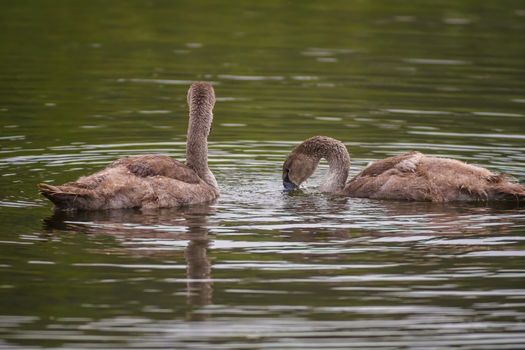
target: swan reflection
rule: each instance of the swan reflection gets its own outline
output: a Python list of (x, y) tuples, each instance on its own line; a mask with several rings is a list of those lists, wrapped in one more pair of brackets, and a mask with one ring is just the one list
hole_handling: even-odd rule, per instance
[[(211, 273), (211, 266), (208, 254), (210, 240), (208, 234), (208, 217), (214, 214), (214, 209), (206, 204), (182, 209), (171, 209), (157, 210), (146, 212), (138, 210), (124, 210), (81, 212), (71, 212), (57, 211), (51, 216), (44, 220), (44, 228), (48, 233), (58, 230), (64, 230), (87, 234), (100, 234), (111, 235), (122, 241), (121, 247), (137, 241), (143, 241), (149, 243), (153, 240), (157, 242), (173, 242), (176, 247), (186, 243), (184, 253), (186, 268), (186, 298), (189, 306), (203, 306), (211, 304), (213, 291)], [(138, 255), (172, 260), (173, 256), (173, 249), (160, 249), (156, 246), (147, 245), (139, 249), (127, 248), (118, 248), (119, 252), (123, 251), (128, 255)], [(135, 243), (131, 246), (136, 248)]]

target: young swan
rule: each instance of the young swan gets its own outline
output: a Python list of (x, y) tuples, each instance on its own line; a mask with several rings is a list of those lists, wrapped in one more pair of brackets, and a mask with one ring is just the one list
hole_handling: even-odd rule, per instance
[(207, 141), (213, 117), (212, 112), (215, 102), (215, 95), (211, 84), (204, 82), (195, 82), (188, 90), (187, 99), (189, 107), (189, 121), (186, 151), (186, 164), (163, 155), (148, 155), (122, 158), (115, 161), (102, 170), (91, 175), (80, 178), (76, 181), (57, 186), (38, 184), (41, 193), (55, 204), (57, 209), (76, 209), (89, 210), (127, 208), (161, 208), (176, 207), (211, 201), (219, 196), (219, 189), (215, 178), (208, 166), (208, 148)]
[(295, 189), (313, 174), (321, 158), (325, 158), (329, 165), (328, 173), (321, 186), (320, 191), (354, 197), (366, 198), (440, 202), (461, 201), (472, 201), (525, 200), (525, 186), (509, 181), (505, 174), (495, 174), (484, 168), (466, 164), (457, 160), (427, 156), (415, 151), (373, 162), (347, 183), (348, 171), (350, 164), (350, 157), (344, 144), (332, 138), (321, 136), (315, 136), (303, 142), (290, 153), (283, 165), (283, 185), (287, 190)]

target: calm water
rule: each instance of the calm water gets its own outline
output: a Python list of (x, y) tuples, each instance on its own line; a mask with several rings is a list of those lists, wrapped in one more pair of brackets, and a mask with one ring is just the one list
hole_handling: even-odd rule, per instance
[[(315, 192), (321, 170), (301, 194), (283, 194), (279, 170), (287, 152), (299, 141), (320, 133), (344, 140), (353, 158), (353, 174), (371, 160), (413, 149), (440, 156), (450, 156), (525, 179), (525, 8), (523, 1), (372, 1), (298, 2), (271, 1), (236, 4), (211, 1), (16, 1), (2, 1), (0, 24), (0, 348), (214, 348), (235, 349), (326, 348), (421, 349), (425, 348), (522, 349), (525, 342), (525, 208), (512, 205), (491, 206), (466, 204), (441, 205), (333, 198)], [(192, 80), (212, 80), (218, 97), (210, 146), (210, 160), (223, 194), (217, 203), (182, 210), (55, 213), (35, 189), (38, 182), (61, 183), (99, 169), (115, 158), (132, 154), (165, 153), (182, 160), (187, 122), (186, 89)]]

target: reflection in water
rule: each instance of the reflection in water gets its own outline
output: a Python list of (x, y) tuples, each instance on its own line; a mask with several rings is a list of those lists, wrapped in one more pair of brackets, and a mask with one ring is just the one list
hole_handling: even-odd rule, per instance
[(281, 209), (300, 222), (296, 227), (301, 231), (309, 228), (314, 234), (320, 228), (338, 228), (345, 232), (350, 228), (365, 229), (369, 232), (377, 235), (395, 233), (404, 234), (425, 233), (438, 235), (447, 234), (456, 235), (468, 232), (474, 232), (478, 234), (490, 233), (497, 229), (503, 228), (512, 229), (507, 220), (510, 216), (523, 214), (523, 203), (508, 202), (494, 203), (440, 203), (376, 200), (342, 197), (313, 192), (305, 193), (295, 191), (290, 195), (285, 195)]
[(211, 265), (207, 256), (208, 244), (208, 239), (205, 235), (199, 238), (195, 237), (190, 240), (186, 249), (185, 254), (187, 265), (187, 276), (188, 280), (187, 284), (188, 296), (188, 301), (190, 305), (194, 305), (201, 306), (211, 304), (212, 298)]
[[(49, 217), (44, 220), (44, 229), (48, 232), (55, 230), (92, 234), (101, 234), (114, 235), (124, 241), (142, 239), (146, 240), (159, 239), (174, 239), (181, 242), (187, 242), (184, 254), (186, 262), (187, 298), (188, 305), (199, 306), (209, 305), (212, 301), (212, 289), (211, 266), (208, 256), (209, 239), (208, 234), (208, 222), (207, 218), (215, 212), (214, 207), (204, 204), (180, 209), (164, 209), (145, 211), (128, 209), (124, 210), (75, 212), (69, 211), (56, 211)], [(150, 256), (158, 255), (166, 259), (166, 252), (153, 249), (134, 249), (129, 253)]]

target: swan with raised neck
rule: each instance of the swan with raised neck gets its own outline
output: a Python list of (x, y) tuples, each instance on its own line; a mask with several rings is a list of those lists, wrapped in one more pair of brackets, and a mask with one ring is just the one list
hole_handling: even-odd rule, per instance
[(213, 119), (213, 108), (216, 101), (213, 88), (210, 83), (202, 82), (197, 82), (192, 85), (188, 92), (187, 97), (189, 108), (189, 122), (187, 134), (186, 157), (186, 164), (191, 168), (207, 183), (218, 190), (218, 185), (216, 180), (208, 165), (208, 144), (207, 140), (210, 132)]
[(467, 164), (453, 159), (433, 157), (414, 151), (376, 161), (370, 164), (347, 183), (350, 163), (350, 156), (343, 143), (333, 138), (322, 136), (315, 136), (306, 140), (291, 151), (284, 163), (282, 177), (285, 189), (290, 190), (296, 189), (313, 174), (321, 158), (327, 159), (329, 166), (328, 172), (319, 189), (324, 192), (352, 197), (384, 199), (442, 202), (459, 201), (525, 201), (525, 186), (510, 180), (507, 175), (494, 173), (482, 167)]
[(218, 184), (208, 165), (208, 145), (207, 141), (211, 128), (215, 95), (212, 85), (206, 82), (197, 82), (192, 84), (188, 91), (187, 100), (189, 107), (189, 120), (186, 149), (187, 161), (183, 163), (165, 155), (146, 155), (122, 158), (111, 163), (104, 169), (88, 176), (82, 177), (75, 181), (58, 186), (39, 184), (40, 193), (53, 202), (58, 209), (75, 209), (88, 210), (130, 208), (160, 208), (177, 207), (212, 201), (219, 196)]

